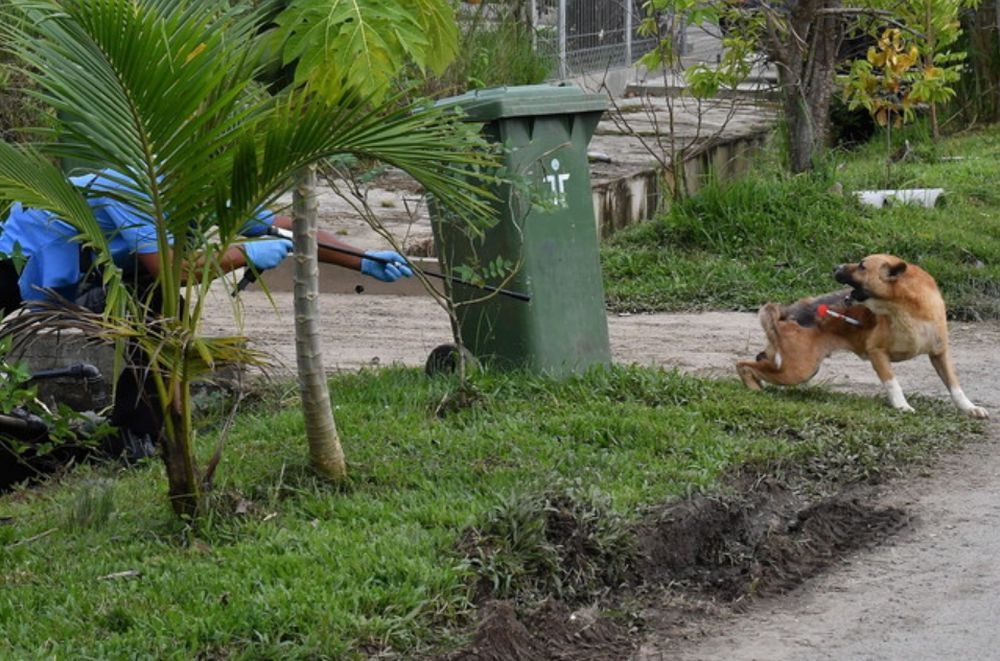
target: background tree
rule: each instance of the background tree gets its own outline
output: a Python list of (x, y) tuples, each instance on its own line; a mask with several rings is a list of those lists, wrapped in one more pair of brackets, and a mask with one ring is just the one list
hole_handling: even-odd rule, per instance
[[(846, 5), (840, 0), (791, 0), (781, 3), (760, 3), (749, 11), (763, 19), (758, 43), (777, 70), (787, 137), (789, 166), (794, 173), (813, 168), (816, 157), (828, 147), (830, 136), (830, 107), (838, 90), (837, 73), (850, 69), (850, 61), (859, 56), (864, 63), (864, 51), (855, 54), (845, 46), (851, 42), (875, 44), (886, 27), (901, 27), (908, 41), (906, 51), (912, 46), (916, 48), (918, 67), (907, 74), (908, 84), (916, 90), (918, 98), (934, 107), (951, 96), (958, 63), (963, 56), (951, 48), (960, 33), (958, 18), (961, 10), (976, 3), (951, 0), (915, 0), (904, 2), (869, 0)], [(863, 65), (853, 73), (863, 73)]]
[[(110, 292), (110, 305), (102, 318), (79, 316), (78, 320), (108, 337), (139, 339), (153, 361), (150, 372), (164, 407), (165, 429), (164, 454), (172, 506), (179, 515), (194, 516), (202, 511), (212, 469), (201, 469), (195, 458), (190, 395), (191, 380), (225, 360), (253, 360), (255, 356), (239, 350), (245, 338), (200, 338), (197, 331), (206, 292), (222, 271), (221, 257), (240, 241), (239, 231), (247, 219), (286, 191), (296, 174), (324, 157), (346, 153), (391, 164), (408, 172), (444, 205), (466, 220), (488, 217), (489, 207), (464, 175), (467, 167), (492, 167), (494, 161), (483, 147), (477, 127), (432, 107), (393, 103), (340, 84), (338, 94), (319, 97), (305, 72), (302, 84), (274, 98), (255, 83), (260, 14), (224, 3), (169, 0), (42, 0), (10, 6), (0, 22), (44, 103), (65, 118), (37, 147), (0, 145), (0, 196), (52, 211), (75, 226), (84, 241), (96, 248)], [(155, 286), (164, 302), (162, 318), (146, 318), (140, 302), (124, 294), (119, 269), (106, 258), (105, 243), (83, 198), (52, 163), (58, 157), (129, 173), (137, 190), (123, 199), (156, 222), (158, 247), (166, 259)], [(356, 79), (361, 69), (345, 68), (340, 81)]]
[[(629, 126), (620, 112), (611, 116), (623, 129), (635, 136), (662, 168), (674, 202), (687, 197), (690, 188), (686, 177), (688, 161), (699, 153), (700, 148), (723, 133), (741, 101), (736, 93), (721, 98), (720, 91), (733, 92), (751, 76), (756, 62), (755, 50), (759, 26), (753, 15), (741, 16), (740, 30), (721, 30), (723, 54), (714, 65), (703, 62), (685, 63), (683, 56), (686, 26), (724, 26), (737, 17), (738, 11), (721, 3), (704, 3), (697, 0), (651, 0), (644, 4), (642, 19), (639, 23), (638, 34), (655, 39), (655, 47), (640, 58), (639, 63), (653, 75), (658, 76), (664, 89), (679, 88), (677, 93), (665, 92), (663, 102), (665, 108), (666, 124), (660, 127), (658, 108), (649, 97), (643, 99), (647, 109), (647, 118), (654, 128), (652, 135)], [(685, 115), (695, 114), (697, 127), (692, 136), (681, 136), (676, 129), (676, 121), (682, 107)], [(712, 131), (704, 127), (701, 119), (713, 111), (726, 117)]]
[(776, 68), (781, 89), (782, 107), (787, 135), (789, 168), (794, 172), (802, 172), (812, 168), (816, 155), (826, 147), (829, 141), (829, 118), (831, 103), (836, 92), (834, 79), (838, 58), (839, 47), (845, 35), (845, 25), (841, 14), (842, 4), (840, 0), (792, 0), (762, 10), (764, 21), (761, 44)]
[(969, 72), (958, 83), (959, 114), (967, 125), (977, 122), (994, 122), (1000, 119), (1000, 4), (993, 2), (982, 2), (973, 9), (968, 9), (962, 12), (963, 33), (958, 48), (969, 53)]

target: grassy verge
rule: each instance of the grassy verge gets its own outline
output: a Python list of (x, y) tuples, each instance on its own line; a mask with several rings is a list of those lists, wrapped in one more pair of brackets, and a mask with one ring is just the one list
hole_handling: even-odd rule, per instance
[[(84, 466), (45, 486), (0, 496), (0, 658), (347, 659), (376, 655), (418, 658), (461, 637), (481, 596), (527, 600), (548, 594), (587, 605), (625, 573), (632, 558), (628, 530), (648, 509), (677, 496), (717, 488), (723, 476), (746, 464), (804, 472), (814, 487), (879, 477), (985, 432), (983, 424), (962, 418), (948, 402), (912, 397), (920, 415), (899, 415), (879, 401), (806, 388), (752, 394), (732, 380), (706, 381), (659, 369), (618, 366), (558, 382), (521, 374), (476, 374), (474, 405), (438, 419), (433, 411), (457, 384), (410, 369), (367, 371), (332, 379), (336, 416), (350, 465), (348, 482), (334, 487), (315, 480), (307, 465), (303, 423), (293, 389), (269, 392), (240, 413), (227, 444), (210, 515), (195, 525), (177, 521), (167, 506), (162, 468), (155, 461), (131, 470)], [(608, 295), (617, 310), (754, 309), (764, 300), (784, 300), (835, 288), (829, 273), (833, 264), (886, 250), (924, 264), (937, 276), (954, 312), (965, 317), (1000, 317), (995, 294), (1000, 275), (997, 211), (1000, 195), (993, 184), (1000, 130), (949, 140), (935, 155), (962, 155), (964, 160), (943, 160), (921, 153), (893, 169), (891, 185), (945, 187), (948, 203), (937, 209), (866, 209), (827, 189), (838, 180), (846, 190), (882, 186), (884, 156), (878, 147), (841, 167), (810, 177), (756, 179), (708, 190), (663, 218), (615, 237), (604, 256)], [(568, 564), (545, 530), (545, 517), (556, 507), (575, 512), (590, 562)], [(218, 433), (207, 425), (199, 442), (203, 457), (211, 453)]]
[[(556, 492), (605, 504), (606, 513), (631, 522), (643, 508), (698, 488), (712, 488), (721, 474), (747, 462), (809, 464), (818, 476), (856, 479), (880, 473), (898, 462), (923, 457), (983, 427), (959, 417), (947, 403), (919, 401), (935, 415), (899, 416), (879, 402), (808, 389), (765, 395), (747, 392), (732, 382), (711, 382), (639, 367), (617, 367), (556, 383), (522, 375), (477, 377), (478, 404), (440, 420), (432, 414), (436, 403), (455, 384), (414, 370), (390, 369), (339, 377), (333, 381), (337, 418), (351, 465), (349, 483), (337, 488), (315, 482), (306, 465), (301, 415), (290, 400), (274, 412), (275, 396), (242, 417), (228, 446), (212, 516), (195, 528), (177, 523), (166, 506), (159, 464), (123, 472), (84, 467), (56, 484), (3, 497), (5, 523), (0, 528), (0, 621), (5, 622), (0, 654), (3, 658), (347, 658), (390, 649), (411, 657), (462, 622), (477, 582), (493, 585), (496, 596), (508, 596), (552, 586), (552, 578), (537, 560), (544, 550), (523, 530), (505, 550), (465, 559), (459, 549), (473, 527), (521, 530), (518, 510), (536, 494)], [(562, 577), (563, 597), (586, 597), (593, 586), (581, 577), (576, 585)], [(206, 433), (203, 451), (208, 452), (214, 439)]]
[[(724, 185), (711, 185), (661, 218), (615, 235), (602, 254), (609, 307), (619, 311), (659, 311), (704, 309), (756, 310), (764, 301), (786, 301), (839, 288), (831, 276), (833, 266), (877, 252), (889, 252), (924, 266), (937, 278), (954, 319), (1000, 319), (1000, 190), (992, 183), (1000, 154), (1000, 127), (950, 138), (935, 147), (916, 147), (908, 159), (893, 165), (887, 177), (885, 147), (878, 142), (813, 174), (794, 177), (761, 175)], [(938, 207), (897, 206), (877, 209), (860, 205), (852, 191), (883, 188), (943, 188), (946, 193)]]

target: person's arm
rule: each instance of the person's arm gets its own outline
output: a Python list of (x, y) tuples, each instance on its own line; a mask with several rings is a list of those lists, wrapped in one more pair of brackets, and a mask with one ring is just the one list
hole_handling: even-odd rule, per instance
[[(317, 230), (317, 256), (319, 261), (351, 269), (385, 282), (393, 282), (402, 277), (412, 277), (412, 271), (404, 257), (395, 251), (367, 251), (359, 249), (337, 238), (333, 233), (323, 230)], [(275, 227), (290, 231), (292, 227), (292, 220), (289, 216), (275, 215), (271, 224)]]
[[(222, 271), (227, 273), (236, 269), (251, 266), (259, 270), (274, 268), (286, 256), (291, 252), (292, 241), (281, 238), (262, 238), (229, 247), (219, 260), (219, 265)], [(136, 257), (140, 265), (153, 276), (159, 276), (163, 261), (159, 252), (140, 253)], [(190, 264), (185, 266), (185, 281), (191, 278), (200, 279), (203, 275), (204, 258), (200, 255)], [(168, 254), (168, 260), (173, 256)]]

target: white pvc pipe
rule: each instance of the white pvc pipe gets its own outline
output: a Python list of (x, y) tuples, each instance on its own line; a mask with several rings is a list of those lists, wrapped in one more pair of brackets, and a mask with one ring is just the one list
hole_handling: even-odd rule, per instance
[(923, 189), (893, 189), (858, 191), (855, 194), (863, 204), (879, 208), (894, 204), (917, 204), (929, 208), (935, 207), (938, 201), (945, 191), (940, 188), (925, 188)]

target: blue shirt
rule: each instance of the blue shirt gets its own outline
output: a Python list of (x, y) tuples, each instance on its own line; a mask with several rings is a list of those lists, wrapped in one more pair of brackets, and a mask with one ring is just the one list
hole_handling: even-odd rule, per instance
[[(80, 245), (75, 240), (76, 230), (50, 212), (23, 207), (20, 203), (14, 203), (0, 230), (0, 253), (9, 257), (19, 253), (28, 259), (17, 281), (23, 301), (46, 299), (48, 289), (72, 300), (82, 276), (79, 257)], [(118, 200), (98, 193), (130, 190), (120, 181), (124, 178), (111, 171), (70, 178), (72, 184), (89, 191), (88, 203), (102, 232), (107, 237), (110, 257), (117, 266), (124, 268), (130, 265), (135, 255), (154, 253), (158, 251), (155, 220)], [(258, 236), (264, 234), (275, 218), (269, 210), (262, 210), (246, 223), (240, 232), (247, 236)], [(172, 237), (167, 236), (168, 243), (172, 244)]]

